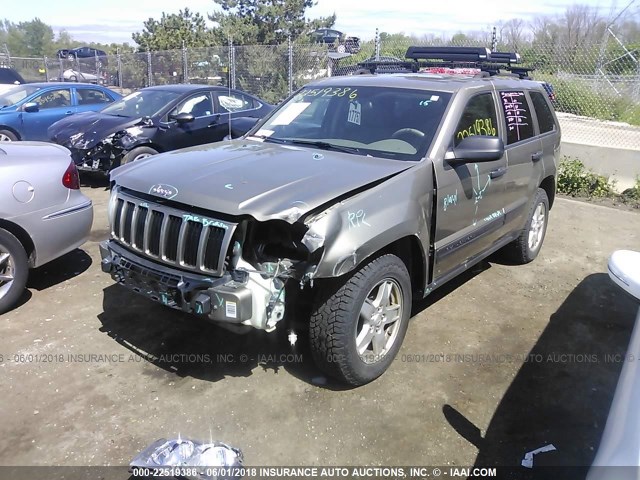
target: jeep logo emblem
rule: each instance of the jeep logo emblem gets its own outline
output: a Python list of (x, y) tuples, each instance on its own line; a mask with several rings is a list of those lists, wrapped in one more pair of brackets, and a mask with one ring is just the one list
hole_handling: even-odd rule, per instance
[(153, 194), (167, 199), (171, 199), (175, 197), (178, 193), (178, 189), (170, 185), (162, 184), (156, 184), (151, 187), (149, 191), (150, 194)]

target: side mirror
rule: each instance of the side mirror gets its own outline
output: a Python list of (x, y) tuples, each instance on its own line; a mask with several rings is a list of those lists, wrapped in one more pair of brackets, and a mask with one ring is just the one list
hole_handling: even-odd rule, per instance
[(175, 121), (179, 124), (185, 124), (194, 121), (194, 116), (190, 113), (183, 112), (175, 115), (170, 115), (170, 119)]
[(475, 135), (464, 138), (446, 157), (446, 160), (478, 162), (499, 160), (504, 154), (504, 144), (500, 138), (492, 136)]
[(23, 111), (26, 112), (31, 112), (31, 113), (40, 111), (39, 110), (39, 104), (35, 102), (28, 102), (23, 105)]
[(618, 250), (611, 255), (608, 262), (608, 270), (610, 278), (619, 286), (628, 293), (640, 301), (640, 252), (625, 250)]

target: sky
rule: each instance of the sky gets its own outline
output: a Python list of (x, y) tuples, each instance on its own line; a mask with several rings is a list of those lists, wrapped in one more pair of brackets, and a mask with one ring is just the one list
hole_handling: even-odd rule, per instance
[[(500, 20), (515, 18), (528, 20), (537, 15), (551, 15), (563, 13), (569, 5), (578, 3), (598, 8), (603, 16), (608, 17), (612, 11), (618, 13), (632, 0), (579, 0), (575, 2), (568, 0), (508, 1), (486, 0), (425, 1), (407, 0), (394, 1), (384, 0), (318, 0), (317, 5), (308, 10), (308, 17), (313, 18), (330, 15), (335, 12), (337, 16), (336, 29), (366, 39), (374, 38), (376, 28), (390, 33), (452, 35), (458, 32), (488, 30)], [(127, 41), (132, 44), (131, 33), (143, 30), (143, 22), (150, 17), (160, 19), (162, 12), (175, 13), (186, 7), (205, 16), (218, 6), (211, 0), (190, 0), (186, 2), (177, 2), (173, 0), (111, 0), (100, 2), (78, 3), (79, 0), (29, 0), (21, 2), (11, 2), (11, 9), (0, 9), (0, 17), (15, 22), (32, 20), (36, 16), (53, 27), (55, 32), (65, 28), (76, 40), (108, 43)], [(7, 4), (11, 0), (0, 0), (0, 4)]]

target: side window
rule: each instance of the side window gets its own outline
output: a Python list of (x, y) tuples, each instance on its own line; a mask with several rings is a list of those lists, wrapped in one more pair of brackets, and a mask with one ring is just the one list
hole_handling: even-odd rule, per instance
[(539, 125), (540, 133), (544, 133), (554, 131), (556, 127), (553, 115), (545, 97), (542, 93), (534, 91), (530, 91), (530, 96), (535, 110)]
[(71, 106), (71, 94), (69, 89), (60, 89), (56, 90), (49, 91), (40, 95), (34, 99), (34, 102), (38, 103), (41, 110), (45, 109), (65, 107)]
[(497, 123), (497, 116), (492, 93), (485, 93), (474, 96), (470, 99), (465, 107), (460, 120), (456, 128), (454, 138), (454, 146), (457, 146), (465, 137), (476, 135), (498, 136)]
[(216, 94), (220, 113), (231, 113), (258, 108), (254, 103), (252, 98), (237, 92), (221, 92)]
[(78, 105), (103, 104), (110, 103), (113, 101), (105, 92), (95, 89), (80, 89), (76, 90), (78, 98)]
[(525, 140), (534, 136), (533, 123), (526, 98), (523, 91), (502, 91), (500, 94), (501, 102), (504, 111), (507, 129), (507, 144), (510, 145)]
[(177, 106), (170, 114), (171, 115), (183, 113), (191, 113), (195, 118), (209, 116), (213, 114), (213, 104), (211, 96), (209, 92), (201, 92), (190, 97)]

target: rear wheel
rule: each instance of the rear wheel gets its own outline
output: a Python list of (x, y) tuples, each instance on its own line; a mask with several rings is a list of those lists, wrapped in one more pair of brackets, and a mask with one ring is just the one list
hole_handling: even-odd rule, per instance
[(5, 230), (0, 229), (0, 314), (6, 312), (17, 302), (25, 288), (28, 276), (28, 261), (26, 253), (20, 242), (12, 234)]
[(140, 146), (133, 149), (123, 156), (121, 163), (121, 165), (140, 160), (156, 154), (159, 152), (151, 147)]
[(312, 312), (310, 326), (310, 341), (314, 359), (319, 368), (332, 377), (354, 386), (363, 385), (379, 377), (389, 367), (399, 350), (406, 332), (411, 308), (411, 281), (405, 265), (398, 257), (388, 254), (373, 260), (341, 284), (334, 283), (320, 293)]
[(518, 264), (525, 264), (534, 260), (537, 256), (541, 248), (546, 232), (548, 221), (549, 204), (548, 197), (544, 189), (538, 188), (530, 207), (527, 223), (515, 241), (505, 247), (505, 252), (509, 259)]
[(18, 139), (16, 135), (12, 132), (8, 130), (0, 130), (0, 142), (2, 142), (17, 141)]

